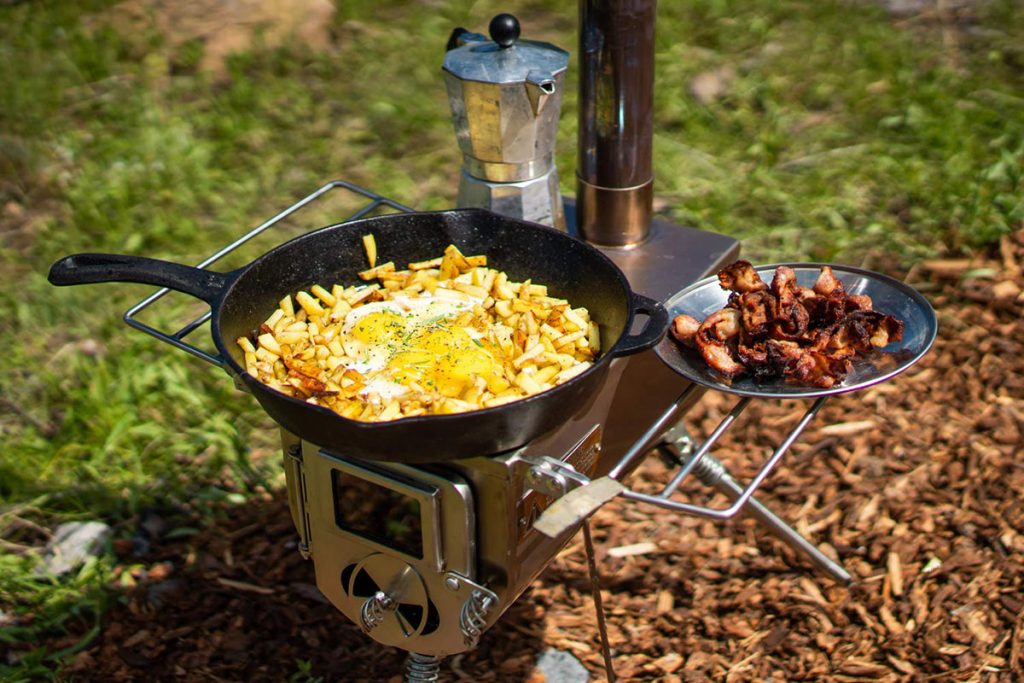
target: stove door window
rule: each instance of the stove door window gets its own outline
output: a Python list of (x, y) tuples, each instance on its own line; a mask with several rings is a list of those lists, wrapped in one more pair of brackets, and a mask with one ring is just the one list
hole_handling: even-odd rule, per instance
[[(420, 559), (424, 557), (421, 505), (416, 497), (337, 469), (332, 469), (332, 479), (335, 519), (337, 526), (344, 531), (354, 534), (410, 556)], [(432, 491), (424, 491), (428, 496)]]

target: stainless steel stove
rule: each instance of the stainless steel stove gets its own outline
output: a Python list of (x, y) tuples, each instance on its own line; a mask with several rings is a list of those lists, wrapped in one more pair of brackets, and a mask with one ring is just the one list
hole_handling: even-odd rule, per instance
[[(284, 434), (289, 501), (304, 554), (314, 562), (317, 586), (332, 603), (377, 641), (423, 655), (446, 656), (474, 647), (479, 637), (521, 594), (578, 530), (578, 524), (551, 539), (533, 527), (539, 515), (568, 488), (564, 478), (576, 474), (578, 485), (605, 474), (688, 385), (649, 352), (616, 362), (603, 389), (568, 424), (518, 450), (425, 466), (360, 461)], [(629, 250), (605, 249), (642, 293), (663, 298), (736, 256), (738, 244), (723, 236), (657, 223), (650, 241)]]

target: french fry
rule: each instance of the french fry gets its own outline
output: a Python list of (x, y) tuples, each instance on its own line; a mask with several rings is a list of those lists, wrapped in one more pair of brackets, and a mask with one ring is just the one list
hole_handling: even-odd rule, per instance
[(313, 317), (323, 315), (325, 312), (318, 300), (317, 300), (308, 293), (304, 291), (299, 291), (296, 295), (296, 300), (304, 311), (308, 315)]
[(278, 322), (285, 318), (285, 312), (279, 308), (273, 312), (269, 318), (265, 321), (264, 325), (272, 329), (276, 326)]
[(280, 346), (272, 334), (266, 333), (259, 335), (258, 342), (260, 347), (279, 357), (281, 354), (281, 350)]
[(554, 378), (556, 384), (561, 384), (581, 374), (591, 366), (591, 363), (582, 363), (560, 371)]
[(379, 285), (374, 284), (358, 288), (352, 288), (351, 292), (347, 293), (345, 299), (348, 304), (353, 307), (369, 298), (379, 287)]
[(588, 336), (589, 346), (593, 352), (598, 352), (600, 349), (600, 332), (599, 327), (595, 321), (591, 320), (588, 327)]
[(586, 331), (581, 329), (565, 335), (553, 341), (553, 344), (556, 350), (560, 350), (569, 345), (574, 343), (585, 336)]
[(533, 376), (533, 380), (539, 384), (549, 384), (552, 380), (561, 370), (557, 364), (552, 364), (538, 370)]
[(359, 272), (358, 275), (362, 280), (369, 281), (378, 278), (381, 274), (393, 272), (395, 271), (395, 266), (393, 262), (390, 261), (378, 266)]
[(470, 284), (458, 283), (457, 281), (453, 286), (456, 290), (467, 294), (478, 299), (483, 300), (487, 298), (488, 294), (487, 290), (483, 289), (482, 287)]
[(414, 271), (420, 271), (437, 268), (441, 265), (443, 258), (440, 257), (429, 260), (411, 263), (408, 264), (408, 269)]
[(375, 268), (377, 257), (377, 247), (374, 235), (370, 234), (362, 235), (362, 240), (369, 267), (371, 269)]
[(387, 421), (395, 419), (400, 416), (400, 403), (396, 400), (392, 399), (387, 405), (377, 418), (380, 421)]
[(310, 288), (311, 293), (323, 302), (327, 306), (333, 308), (335, 305), (337, 300), (332, 294), (319, 285), (315, 285)]

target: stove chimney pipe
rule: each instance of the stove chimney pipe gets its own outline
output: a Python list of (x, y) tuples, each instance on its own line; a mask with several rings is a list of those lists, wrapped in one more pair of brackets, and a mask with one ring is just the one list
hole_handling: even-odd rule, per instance
[(595, 244), (613, 246), (630, 246), (643, 242), (649, 234), (653, 199), (653, 168), (652, 163), (655, 0), (579, 0), (579, 111), (576, 228), (583, 238)]

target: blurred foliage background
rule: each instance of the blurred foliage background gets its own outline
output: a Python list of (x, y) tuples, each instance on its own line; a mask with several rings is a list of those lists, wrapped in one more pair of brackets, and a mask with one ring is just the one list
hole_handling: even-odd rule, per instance
[[(246, 12), (260, 5), (264, 17), (232, 17), (215, 1), (177, 3), (0, 1), (0, 421), (0, 674), (17, 681), (50, 676), (97, 632), (100, 616), (130, 575), (109, 551), (68, 578), (37, 574), (37, 553), (55, 524), (71, 519), (103, 519), (126, 540), (143, 510), (159, 510), (183, 536), (253, 497), (273, 495), (282, 485), (275, 431), (251, 399), (235, 391), (224, 374), (124, 327), (120, 315), (151, 289), (133, 284), (54, 289), (44, 279), (50, 262), (73, 251), (123, 252), (193, 263), (332, 178), (347, 179), (421, 210), (453, 205), (459, 164), (440, 67), (447, 36), (455, 25), (482, 32), (493, 13), (510, 10), (521, 18), (524, 37), (547, 40), (575, 52), (576, 7), (552, 0), (493, 2), (350, 0), (330, 7), (314, 2), (241, 3)], [(739, 237), (750, 260), (833, 260), (897, 271), (922, 258), (963, 253), (986, 245), (1024, 223), (1024, 5), (1014, 0), (885, 3), (789, 0), (663, 2), (658, 13), (655, 140), (657, 212), (666, 219)], [(229, 265), (238, 265), (288, 236), (345, 217), (345, 198), (311, 209), (255, 243)], [(568, 194), (575, 166), (575, 65), (572, 57), (559, 135), (558, 167)], [(194, 302), (170, 296), (148, 313), (147, 322), (174, 330), (198, 310)], [(84, 624), (92, 629), (84, 640), (61, 638)]]

